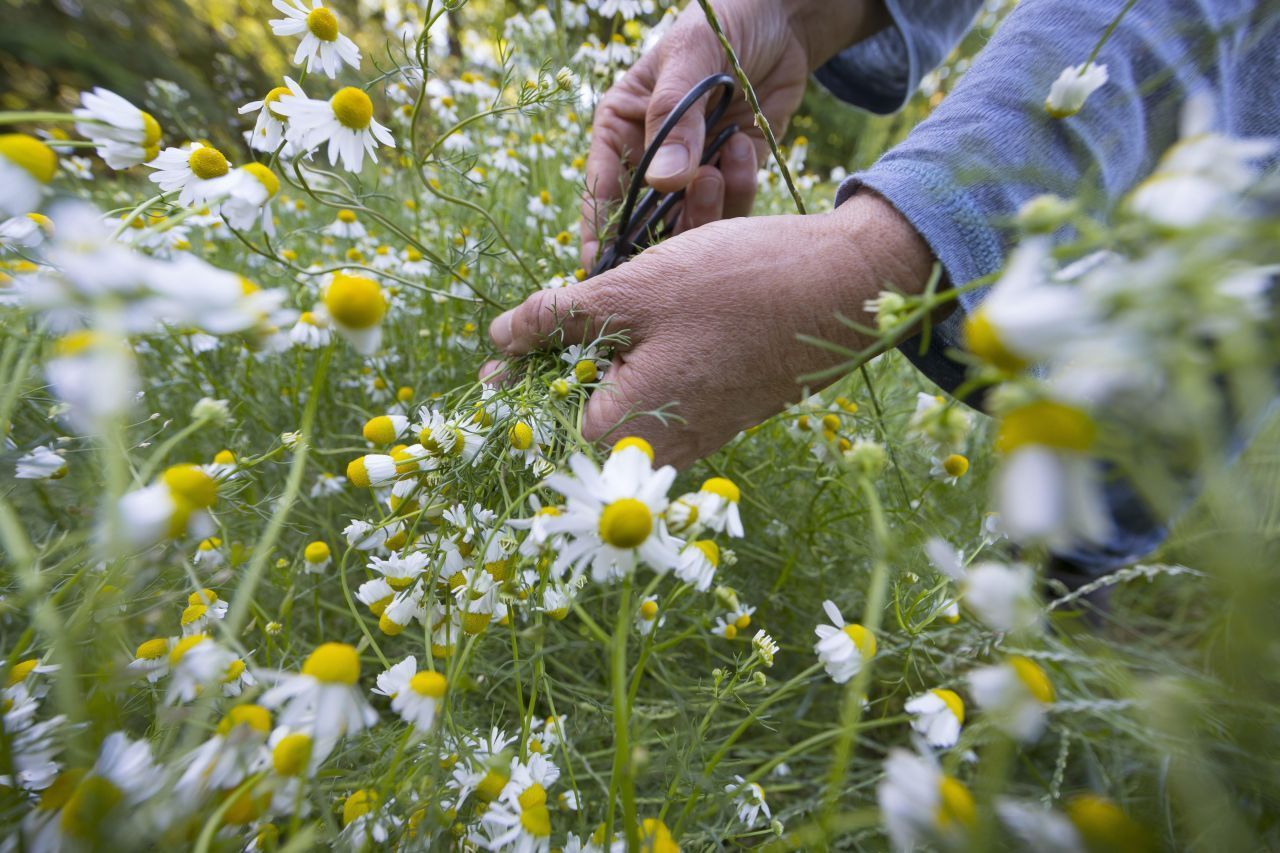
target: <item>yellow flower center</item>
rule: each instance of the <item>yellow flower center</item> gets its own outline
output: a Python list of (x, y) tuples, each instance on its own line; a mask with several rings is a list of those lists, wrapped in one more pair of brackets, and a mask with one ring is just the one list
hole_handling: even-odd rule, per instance
[(344, 803), (342, 817), (344, 827), (355, 820), (371, 812), (377, 807), (379, 800), (377, 792), (371, 789), (361, 789), (350, 795)]
[(1043, 669), (1033, 661), (1025, 657), (1015, 655), (1008, 658), (1008, 663), (1014, 670), (1019, 679), (1035, 699), (1044, 704), (1050, 704), (1054, 699), (1054, 691), (1052, 685)]
[(358, 488), (369, 488), (371, 483), (364, 460), (363, 456), (355, 459), (348, 463), (346, 471), (346, 476), (351, 483)]
[(26, 134), (0, 134), (0, 156), (29, 173), (33, 178), (42, 183), (49, 183), (56, 173), (58, 160), (54, 151), (42, 141)]
[(608, 504), (602, 511), (599, 522), (599, 533), (604, 542), (614, 547), (622, 549), (636, 548), (647, 539), (653, 529), (653, 519), (649, 508), (642, 502), (633, 498), (624, 498)]
[(9, 674), (7, 686), (12, 686), (25, 680), (36, 667), (39, 662), (35, 659), (28, 659), (14, 664)]
[(560, 231), (555, 237), (555, 242), (561, 246), (568, 246), (572, 241), (572, 237), (568, 231)]
[(711, 540), (698, 540), (692, 543), (692, 546), (699, 550), (714, 567), (718, 567), (720, 562), (720, 550), (717, 544)]
[(617, 453), (628, 448), (635, 448), (640, 450), (649, 458), (651, 462), (654, 460), (654, 452), (652, 446), (644, 439), (637, 437), (624, 437), (613, 446), (612, 453)]
[(234, 682), (242, 676), (246, 669), (246, 665), (243, 659), (237, 658), (229, 664), (222, 680), (224, 684), (230, 684)]
[(279, 178), (264, 164), (253, 162), (242, 167), (244, 171), (257, 180), (267, 191), (268, 199), (275, 197), (278, 193), (280, 188)]
[(64, 807), (74, 793), (86, 773), (84, 769), (69, 769), (61, 773), (55, 778), (51, 785), (42, 792), (38, 804), (38, 808), (43, 811), (52, 812)]
[(491, 802), (499, 796), (509, 780), (509, 776), (504, 769), (490, 769), (476, 787), (476, 796), (484, 802)]
[(349, 644), (329, 642), (317, 647), (307, 659), (302, 668), (302, 673), (310, 676), (323, 683), (354, 685), (359, 677), (361, 666), (359, 656), (355, 648)]
[(178, 641), (173, 647), (169, 655), (169, 662), (171, 666), (177, 666), (185, 655), (193, 648), (209, 639), (206, 634), (196, 634), (184, 638)]
[(533, 431), (529, 424), (522, 422), (517, 422), (509, 429), (509, 440), (513, 448), (517, 450), (524, 451), (530, 449), (533, 443)]
[(955, 826), (962, 827), (973, 827), (976, 822), (976, 809), (973, 797), (964, 784), (952, 777), (944, 775), (939, 778), (939, 800), (936, 817), (937, 824), (944, 829)]
[(717, 477), (706, 480), (702, 485), (700, 491), (720, 496), (730, 503), (739, 503), (741, 496), (739, 487), (729, 479)]
[(63, 832), (73, 837), (84, 839), (92, 839), (101, 823), (123, 798), (123, 792), (111, 782), (101, 776), (91, 775), (84, 779), (71, 796), (63, 809), (60, 821), (60, 826)]
[(362, 432), (365, 439), (376, 444), (386, 445), (392, 443), (397, 436), (395, 425), (390, 417), (385, 415), (372, 418), (364, 425)]
[(734, 627), (739, 631), (743, 631), (750, 627), (751, 621), (751, 617), (749, 614), (743, 613), (734, 620)]
[(966, 318), (963, 330), (965, 346), (967, 350), (984, 361), (1007, 372), (1018, 372), (1028, 367), (1028, 362), (1007, 348), (1001, 339), (987, 312), (980, 309)]
[(380, 287), (373, 280), (362, 277), (338, 273), (325, 292), (324, 303), (334, 320), (344, 326), (354, 329), (366, 329), (377, 325), (386, 313), (387, 304)]
[(723, 626), (722, 630), (722, 634), (725, 639), (730, 640), (736, 639), (738, 631), (736, 625), (732, 623), (728, 623)]
[(859, 651), (864, 660), (868, 660), (875, 655), (877, 648), (877, 642), (875, 636), (860, 624), (848, 624), (841, 629), (853, 642), (855, 646)]
[(138, 660), (157, 660), (168, 652), (169, 644), (167, 638), (153, 638), (142, 643), (137, 647), (135, 655)]
[(233, 451), (228, 449), (224, 449), (215, 454), (213, 461), (215, 464), (226, 465), (233, 465), (236, 461), (236, 457)]
[(647, 621), (652, 621), (658, 615), (659, 607), (655, 600), (646, 600), (641, 605), (639, 610), (641, 618)]
[(271, 109), (271, 105), (277, 102), (281, 97), (294, 95), (287, 87), (280, 86), (270, 90), (264, 98), (264, 106), (267, 110), (270, 116), (281, 122), (287, 122), (287, 117), (280, 114)]
[(186, 626), (195, 623), (204, 617), (208, 611), (208, 607), (203, 604), (191, 604), (185, 608), (181, 616), (181, 625)]
[(194, 507), (203, 508), (211, 507), (217, 500), (217, 482), (197, 466), (189, 464), (183, 464), (170, 467), (161, 475), (161, 479), (172, 494), (185, 500)]
[(585, 359), (577, 362), (574, 367), (574, 375), (577, 381), (584, 384), (594, 382), (598, 378), (599, 372), (598, 368), (594, 361), (589, 359)]
[(140, 111), (144, 127), (144, 132), (143, 147), (148, 150), (158, 146), (162, 133), (160, 125), (152, 115), (144, 111)]
[(330, 99), (330, 104), (336, 118), (342, 125), (350, 129), (360, 131), (365, 129), (371, 124), (373, 109), (372, 102), (367, 94), (360, 89), (353, 87), (343, 87)]
[(653, 818), (647, 818), (642, 821), (640, 829), (641, 842), (640, 847), (642, 853), (680, 853), (680, 848), (663, 821)]
[(217, 602), (219, 599), (218, 595), (210, 589), (205, 588), (199, 591), (192, 593), (188, 596), (188, 604), (194, 605), (197, 604), (211, 604)]
[(337, 215), (338, 220), (346, 224), (351, 224), (357, 221), (357, 216), (355, 212), (349, 209), (340, 209)]
[(439, 673), (434, 671), (423, 671), (416, 674), (410, 681), (410, 689), (421, 695), (436, 699), (442, 698), (447, 688), (447, 679)]
[(324, 541), (315, 541), (308, 544), (304, 550), (304, 561), (314, 564), (323, 562), (329, 559), (331, 554), (329, 546)]
[(238, 726), (245, 725), (263, 734), (269, 733), (271, 726), (271, 716), (269, 711), (260, 705), (252, 704), (246, 704), (232, 707), (220, 722), (217, 728), (218, 735), (225, 735)]
[(272, 761), (275, 772), (279, 775), (288, 777), (297, 776), (304, 770), (310, 759), (312, 747), (312, 739), (305, 733), (292, 733), (281, 739), (274, 748), (272, 752)]
[(339, 30), (337, 18), (332, 11), (322, 6), (311, 10), (306, 19), (307, 27), (311, 34), (321, 41), (332, 42), (337, 40)]
[(996, 441), (996, 448), (1003, 453), (1010, 453), (1029, 444), (1070, 451), (1085, 452), (1093, 445), (1096, 431), (1095, 423), (1083, 411), (1061, 403), (1045, 400), (1032, 403), (1009, 412), (1001, 422)]
[(953, 691), (945, 689), (935, 689), (931, 691), (935, 696), (943, 701), (960, 723), (963, 723), (965, 718), (965, 709), (963, 701), (958, 694)]
[(942, 467), (947, 474), (952, 477), (960, 477), (965, 475), (969, 468), (969, 460), (964, 456), (960, 454), (951, 454), (943, 460)]
[(204, 180), (221, 177), (227, 174), (229, 170), (229, 166), (225, 156), (216, 149), (208, 146), (204, 146), (193, 150), (189, 156), (188, 165), (195, 177)]
[(1072, 798), (1066, 805), (1067, 816), (1084, 840), (1086, 848), (1090, 850), (1127, 851), (1150, 851), (1158, 848), (1146, 829), (1123, 812), (1118, 805), (1106, 798), (1095, 794), (1081, 794)]

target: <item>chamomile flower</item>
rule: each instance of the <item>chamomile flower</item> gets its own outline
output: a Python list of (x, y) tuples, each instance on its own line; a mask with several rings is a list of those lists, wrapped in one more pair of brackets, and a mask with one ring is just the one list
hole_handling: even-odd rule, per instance
[(102, 88), (96, 88), (91, 92), (81, 94), (81, 106), (73, 111), (77, 132), (92, 141), (99, 156), (113, 169), (124, 169), (150, 161), (158, 155), (161, 129), (154, 118), (117, 94)]
[(573, 377), (579, 384), (591, 384), (599, 381), (610, 366), (610, 362), (598, 346), (594, 344), (587, 345), (571, 344), (561, 354), (561, 360), (566, 362), (572, 367)]
[(363, 166), (365, 154), (376, 162), (375, 152), (379, 143), (394, 148), (396, 143), (390, 131), (373, 118), (373, 104), (366, 92), (354, 87), (344, 87), (328, 100), (306, 98), (294, 95), (282, 96), (277, 103), (276, 112), (288, 118), (286, 137), (300, 152), (308, 152), (326, 143), (330, 166), (336, 166), (340, 158), (346, 171), (359, 172)]
[(270, 713), (263, 707), (252, 703), (232, 707), (218, 724), (215, 734), (179, 761), (182, 772), (174, 786), (174, 793), (184, 801), (193, 802), (204, 794), (236, 788), (255, 767), (263, 762), (267, 754), (265, 745), (272, 728)]
[(969, 683), (972, 696), (977, 706), (989, 714), (1005, 732), (1017, 740), (1028, 742), (1036, 740), (1043, 729), (1047, 711), (1054, 699), (1053, 686), (1044, 670), (1029, 658), (1013, 655), (1000, 664), (980, 668), (969, 673)]
[(430, 560), (430, 555), (424, 551), (416, 551), (403, 556), (394, 555), (388, 558), (372, 557), (368, 565), (370, 570), (382, 576), (392, 589), (399, 591), (408, 588), (422, 576)]
[(359, 220), (355, 211), (348, 209), (340, 209), (337, 214), (335, 220), (323, 229), (324, 234), (342, 239), (355, 240), (362, 240), (367, 234), (365, 227)]
[(225, 564), (227, 560), (227, 556), (222, 546), (222, 540), (217, 537), (210, 537), (200, 541), (192, 558), (193, 563), (207, 569), (217, 568)]
[(242, 115), (254, 112), (258, 113), (253, 130), (249, 133), (249, 145), (254, 150), (272, 153), (276, 151), (284, 141), (287, 118), (274, 110), (273, 106), (282, 96), (291, 95), (298, 97), (307, 97), (300, 85), (287, 76), (283, 78), (286, 86), (273, 87), (262, 100), (250, 102), (239, 108), (238, 112)]
[(749, 783), (740, 775), (734, 775), (734, 782), (725, 786), (724, 790), (726, 794), (734, 794), (734, 805), (737, 810), (737, 817), (740, 822), (749, 828), (754, 826), (762, 813), (766, 822), (770, 820), (772, 816), (766, 800), (763, 787), (754, 782)]
[(318, 741), (356, 733), (377, 722), (377, 714), (361, 695), (358, 685), (361, 665), (358, 653), (354, 647), (347, 644), (330, 642), (318, 646), (307, 658), (299, 674), (280, 674), (276, 684), (263, 694), (260, 701), (266, 708), (279, 708), (280, 724), (306, 730)]
[(576, 577), (589, 566), (596, 581), (601, 582), (629, 574), (640, 561), (661, 574), (673, 569), (679, 561), (676, 543), (666, 531), (662, 516), (668, 502), (666, 494), (677, 472), (671, 466), (652, 469), (652, 451), (647, 444), (637, 439), (629, 439), (619, 443), (600, 470), (583, 454), (573, 454), (568, 463), (573, 474), (555, 473), (545, 481), (547, 487), (565, 496), (567, 501), (563, 512), (548, 518), (544, 525), (549, 534), (564, 533), (570, 539), (557, 556), (554, 566), (558, 572), (571, 566)]
[(648, 636), (665, 622), (665, 616), (660, 613), (660, 608), (656, 596), (650, 595), (643, 600), (637, 610), (635, 625), (638, 633), (642, 636)]
[(169, 655), (172, 646), (175, 641), (169, 638), (160, 637), (147, 640), (140, 644), (136, 649), (134, 658), (125, 668), (131, 673), (145, 676), (149, 682), (154, 683), (168, 674), (170, 666)]
[(309, 574), (316, 574), (324, 572), (331, 563), (331, 549), (326, 542), (317, 540), (309, 543), (303, 550), (303, 567), (305, 572)]
[(357, 488), (384, 488), (393, 484), (398, 475), (396, 460), (392, 456), (384, 454), (367, 454), (352, 460), (348, 465), (346, 472), (348, 481)]
[(932, 747), (940, 749), (951, 748), (957, 741), (966, 715), (963, 700), (953, 691), (945, 689), (935, 689), (908, 699), (903, 709), (912, 716), (911, 726)]
[(65, 476), (67, 472), (67, 466), (65, 458), (53, 448), (46, 446), (39, 446), (17, 459), (15, 475), (16, 479), (45, 480), (52, 480), (59, 479)]
[(220, 600), (216, 593), (207, 589), (189, 595), (187, 604), (181, 616), (181, 624), (184, 635), (201, 634), (205, 633), (210, 623), (225, 618), (228, 608), (227, 602)]
[(230, 227), (242, 231), (250, 230), (259, 225), (268, 236), (274, 236), (275, 230), (271, 201), (279, 193), (280, 180), (266, 165), (259, 163), (249, 163), (225, 175), (202, 184), (199, 191), (213, 204), (217, 203), (218, 211)]
[(973, 796), (965, 785), (956, 779), (943, 773), (931, 756), (920, 756), (900, 748), (891, 749), (884, 765), (884, 776), (877, 788), (877, 799), (884, 823), (895, 848), (904, 851), (914, 849), (923, 843), (932, 842), (947, 846), (960, 845), (976, 824), (976, 808)]
[(742, 537), (744, 533), (739, 511), (739, 505), (741, 494), (739, 487), (728, 478), (716, 477), (704, 481), (698, 493), (699, 508), (698, 519), (704, 526), (718, 533), (724, 533), (732, 537)]
[(358, 71), (361, 63), (361, 52), (351, 39), (341, 33), (337, 16), (319, 0), (312, 0), (309, 10), (303, 0), (296, 0), (292, 3), (281, 0), (273, 0), (273, 6), (287, 17), (269, 21), (273, 34), (279, 36), (302, 36), (293, 58), (294, 64), (303, 66), (306, 71), (321, 70), (330, 79), (335, 78), (342, 64), (345, 63)]
[(185, 464), (172, 466), (164, 472), (156, 483), (125, 495), (120, 499), (118, 513), (130, 540), (138, 545), (150, 544), (164, 537), (177, 538), (187, 534), (204, 538), (213, 532), (213, 522), (208, 510), (217, 500), (217, 482), (198, 466)]
[[(336, 743), (334, 738), (320, 739), (314, 738), (309, 727), (293, 728), (286, 726), (279, 726), (271, 732), (267, 745), (270, 752), (270, 767), (279, 776), (292, 779), (302, 776), (314, 776), (323, 762), (328, 757)], [(288, 806), (293, 807), (291, 799)]]
[(374, 691), (390, 697), (392, 709), (405, 721), (421, 732), (430, 731), (434, 723), (438, 704), (442, 700), (448, 683), (443, 675), (431, 670), (418, 671), (416, 657), (410, 656), (378, 677), (378, 688)]
[(358, 850), (385, 843), (389, 838), (391, 832), (399, 826), (400, 821), (381, 800), (377, 792), (372, 789), (362, 789), (356, 791), (347, 797), (343, 804), (342, 813), (342, 823), (343, 827), (341, 838), (346, 848)]
[[(164, 784), (164, 774), (153, 758), (150, 744), (144, 740), (133, 741), (124, 732), (115, 732), (104, 738), (92, 770), (82, 777), (64, 804), (58, 823), (61, 833), (71, 840), (91, 844), (103, 837), (103, 823), (109, 820), (124, 820), (128, 813), (156, 794)], [(60, 843), (51, 849), (60, 849)]]
[(1061, 119), (1076, 115), (1080, 111), (1088, 97), (1108, 81), (1107, 65), (1090, 62), (1064, 69), (1052, 85), (1044, 104), (1046, 112), (1053, 118)]
[(382, 290), (376, 282), (364, 277), (337, 273), (326, 289), (324, 297), (324, 305), (330, 318), (338, 330), (361, 355), (371, 355), (380, 347), (382, 335), (381, 323), (387, 309), (387, 300)]
[(28, 134), (0, 134), (0, 215), (11, 217), (21, 217), (39, 207), (44, 185), (51, 182), (57, 171), (58, 161), (57, 154), (46, 144)]
[(768, 668), (773, 666), (775, 656), (779, 649), (779, 647), (775, 640), (766, 632), (762, 630), (756, 633), (752, 639), (752, 645), (755, 651)]
[(148, 177), (165, 192), (179, 192), (177, 203), (183, 207), (203, 205), (210, 196), (208, 181), (226, 176), (230, 169), (227, 159), (224, 154), (215, 148), (196, 142), (185, 148), (168, 147), (146, 165), (156, 171)]
[(290, 341), (295, 345), (305, 349), (311, 350), (322, 349), (330, 344), (332, 337), (332, 332), (327, 314), (318, 308), (316, 311), (303, 311), (289, 334)]
[(174, 643), (169, 653), (169, 666), (172, 674), (165, 704), (183, 704), (193, 701), (204, 688), (221, 683), (233, 661), (237, 659), (235, 654), (221, 647), (205, 633), (186, 636)]
[(683, 581), (692, 585), (700, 592), (705, 592), (710, 588), (720, 561), (720, 550), (714, 540), (694, 540), (685, 546), (680, 553), (679, 560), (675, 570), (676, 575)]
[(819, 639), (814, 648), (828, 675), (838, 684), (846, 683), (860, 671), (864, 663), (875, 656), (877, 645), (875, 636), (860, 624), (846, 622), (833, 601), (827, 600), (822, 604), (833, 625), (817, 625), (815, 632)]

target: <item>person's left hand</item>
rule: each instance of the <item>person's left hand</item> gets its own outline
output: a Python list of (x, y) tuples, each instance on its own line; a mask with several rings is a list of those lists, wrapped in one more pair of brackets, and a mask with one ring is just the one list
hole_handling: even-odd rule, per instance
[[(836, 319), (838, 314), (868, 323), (863, 304), (891, 282), (903, 292), (920, 292), (933, 265), (929, 248), (905, 219), (883, 199), (864, 190), (832, 213), (723, 220), (677, 235), (611, 271), (564, 289), (540, 291), (494, 320), (489, 329), (493, 344), (508, 357), (549, 344), (590, 342), (606, 324), (609, 331), (625, 331), (630, 345), (616, 353), (604, 387), (593, 393), (584, 415), (583, 434), (590, 440), (638, 435), (653, 445), (658, 462), (683, 467), (721, 447), (742, 430), (772, 416), (802, 396), (798, 377), (837, 364), (838, 355), (797, 340), (803, 333), (855, 349), (869, 343)], [(677, 421), (639, 416), (614, 429), (628, 415), (652, 411), (667, 405)], [(490, 362), (481, 376), (494, 376), (500, 367)]]

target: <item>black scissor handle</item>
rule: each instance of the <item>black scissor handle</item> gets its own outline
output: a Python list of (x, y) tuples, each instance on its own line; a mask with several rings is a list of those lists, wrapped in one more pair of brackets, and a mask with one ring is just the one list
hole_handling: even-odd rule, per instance
[[(708, 134), (725, 114), (735, 93), (735, 81), (730, 75), (722, 73), (705, 78), (693, 87), (676, 105), (659, 128), (634, 171), (620, 214), (617, 234), (613, 242), (604, 248), (590, 275), (593, 276), (617, 266), (637, 251), (646, 248), (672, 228), (678, 213), (675, 207), (683, 201), (685, 190), (667, 194), (651, 188), (640, 198), (648, 167), (655, 155), (684, 114), (701, 98), (716, 87), (722, 87), (721, 95), (705, 115), (705, 127)], [(737, 124), (731, 124), (720, 131), (704, 148), (700, 165), (710, 164), (723, 145), (738, 129)]]

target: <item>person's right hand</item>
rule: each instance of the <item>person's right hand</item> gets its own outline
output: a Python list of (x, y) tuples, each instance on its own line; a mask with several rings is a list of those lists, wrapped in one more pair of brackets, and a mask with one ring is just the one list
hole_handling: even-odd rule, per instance
[[(669, 113), (693, 86), (709, 75), (732, 70), (723, 50), (697, 2), (690, 1), (666, 35), (603, 96), (595, 113), (580, 226), (584, 267), (590, 269), (599, 248), (599, 230), (607, 223), (611, 203), (620, 196), (627, 166), (634, 166)], [(808, 74), (845, 46), (884, 26), (882, 0), (717, 0), (712, 3), (724, 31), (755, 91), (762, 111), (779, 138), (801, 100)], [(646, 175), (648, 184), (666, 193), (688, 188), (678, 231), (719, 219), (748, 215), (754, 198), (757, 165), (767, 154), (766, 143), (741, 92), (737, 94), (721, 122), (742, 127), (721, 149), (718, 167), (698, 165), (704, 147), (706, 103), (719, 96), (714, 91), (685, 113), (652, 161)]]

